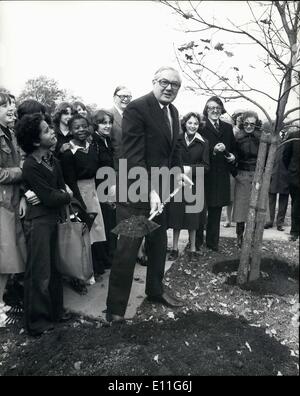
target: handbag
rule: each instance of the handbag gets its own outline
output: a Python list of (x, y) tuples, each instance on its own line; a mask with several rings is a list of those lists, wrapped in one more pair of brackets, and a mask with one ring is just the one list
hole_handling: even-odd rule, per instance
[[(87, 225), (80, 220), (72, 209), (72, 206), (66, 206), (66, 221), (62, 222), (58, 224), (58, 250), (59, 254), (58, 267), (58, 271), (63, 275), (86, 281), (93, 275), (93, 270), (91, 246), (89, 231)], [(70, 218), (70, 208), (71, 210), (73, 219)]]
[(21, 273), (25, 271), (26, 256), (27, 256), (25, 239), (22, 228), (21, 222), (17, 222), (16, 215), (14, 211), (9, 210), (5, 207), (0, 205), (0, 273), (6, 274)]

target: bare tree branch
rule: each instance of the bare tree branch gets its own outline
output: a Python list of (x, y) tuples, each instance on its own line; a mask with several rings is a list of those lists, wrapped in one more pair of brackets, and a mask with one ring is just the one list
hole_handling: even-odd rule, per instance
[(283, 119), (287, 118), (288, 115), (296, 111), (300, 111), (300, 107), (297, 107), (293, 108), (289, 110), (284, 114)]

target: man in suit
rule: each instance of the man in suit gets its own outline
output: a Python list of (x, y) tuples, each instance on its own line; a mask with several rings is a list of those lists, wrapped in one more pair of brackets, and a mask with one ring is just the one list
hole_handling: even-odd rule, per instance
[[(153, 167), (159, 168), (164, 167), (171, 168), (177, 166), (181, 169), (177, 176), (177, 181), (184, 180), (184, 175), (180, 173), (182, 169), (181, 158), (178, 142), (179, 132), (179, 119), (177, 109), (172, 105), (181, 85), (181, 79), (178, 71), (170, 67), (162, 67), (154, 75), (152, 92), (131, 102), (124, 111), (122, 125), (122, 158), (126, 159), (128, 171), (135, 167), (140, 167), (146, 170), (148, 185), (151, 185), (150, 172)], [(141, 242), (141, 238), (135, 239), (120, 235), (110, 275), (107, 302), (107, 321), (120, 321), (124, 318), (132, 284), (134, 268), (139, 247)], [(154, 220), (161, 226), (146, 237), (147, 243), (148, 263), (146, 281), (146, 293), (149, 301), (159, 303), (173, 307), (182, 306), (182, 302), (164, 291), (162, 281), (163, 281), (167, 244), (167, 228), (166, 213), (162, 212)], [(151, 186), (148, 192), (147, 202), (132, 203), (130, 199), (126, 203), (118, 202), (117, 207), (117, 223), (134, 215), (143, 215), (147, 217), (156, 210), (161, 210), (161, 192)]]
[[(214, 96), (207, 101), (203, 113), (206, 121), (206, 125), (201, 135), (209, 141), (210, 161), (210, 168), (205, 177), (205, 192), (207, 208), (206, 243), (207, 247), (215, 251), (218, 251), (219, 238), (222, 207), (229, 205), (231, 201), (230, 192), (230, 172), (234, 172), (233, 164), (235, 160), (235, 140), (232, 126), (228, 123), (221, 121), (220, 116), (226, 112), (220, 97)], [(203, 227), (197, 231), (196, 240), (196, 245), (200, 246), (203, 242)]]
[(122, 121), (123, 113), (125, 109), (132, 99), (132, 95), (130, 90), (126, 87), (121, 85), (116, 87), (113, 97), (114, 105), (109, 111), (112, 113), (114, 118), (113, 125), (110, 135), (113, 148), (114, 156), (114, 166), (117, 171), (118, 169), (118, 162), (121, 157), (122, 135)]

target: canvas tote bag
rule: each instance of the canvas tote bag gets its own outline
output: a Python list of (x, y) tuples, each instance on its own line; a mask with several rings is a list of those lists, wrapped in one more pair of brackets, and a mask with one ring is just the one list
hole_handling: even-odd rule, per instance
[(6, 274), (21, 273), (25, 271), (26, 255), (26, 244), (24, 235), (22, 231), (21, 223), (16, 225), (16, 216), (15, 212), (8, 210), (5, 206), (0, 206), (0, 273)]
[(89, 232), (87, 225), (81, 221), (73, 211), (74, 221), (71, 221), (70, 214), (70, 208), (72, 212), (72, 207), (68, 206), (66, 208), (66, 221), (62, 222), (58, 224), (58, 244), (59, 258), (58, 271), (63, 275), (86, 281), (93, 275), (93, 269), (91, 247)]

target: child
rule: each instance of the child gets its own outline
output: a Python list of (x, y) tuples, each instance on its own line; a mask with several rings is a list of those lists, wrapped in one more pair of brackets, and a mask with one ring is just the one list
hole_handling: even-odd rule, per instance
[[(93, 140), (93, 144), (97, 146), (99, 162), (99, 168), (106, 167), (114, 168), (113, 149), (110, 135), (114, 119), (113, 115), (108, 110), (100, 109), (94, 113), (92, 119), (94, 127)], [(100, 204), (103, 216), (107, 241), (103, 243), (103, 247), (104, 267), (108, 269), (111, 265), (113, 256), (116, 246), (117, 239), (115, 234), (111, 233), (111, 231), (116, 225), (116, 216), (115, 203), (107, 201), (108, 202), (100, 202)], [(108, 186), (104, 192), (107, 195), (115, 190), (115, 185)], [(106, 178), (101, 179), (97, 178), (96, 181), (96, 188), (100, 183), (104, 182)]]
[(25, 292), (24, 300), (25, 310), (25, 322), (28, 333), (33, 336), (37, 336), (53, 328), (53, 323), (68, 319), (67, 315), (63, 313), (63, 292), (61, 275), (57, 271), (57, 260), (59, 260), (57, 248), (57, 225), (61, 210), (65, 205), (70, 203), (72, 192), (67, 192), (59, 164), (49, 149), (56, 143), (55, 133), (47, 123), (44, 116), (39, 113), (30, 115), (26, 115), (16, 124), (17, 141), (27, 156), (23, 168), (23, 178), (28, 187), (35, 193), (41, 202), (37, 205), (28, 205), (24, 223), (28, 255), (24, 282)]
[(99, 160), (96, 145), (88, 143), (88, 139), (90, 135), (88, 120), (83, 116), (79, 114), (75, 114), (70, 120), (68, 126), (73, 137), (70, 141), (70, 148), (63, 152), (61, 158), (61, 162), (64, 178), (66, 182), (73, 192), (75, 197), (86, 211), (90, 213), (98, 213), (91, 228), (90, 233), (95, 278), (104, 273), (104, 268), (102, 246), (100, 242), (106, 241), (106, 237), (101, 208), (97, 196), (95, 182), (95, 178), (99, 165)]
[(0, 327), (5, 324), (6, 316), (6, 308), (3, 301), (3, 296), (8, 278), (9, 274), (23, 273), (25, 266), (25, 252), (20, 248), (23, 241), (23, 247), (25, 247), (25, 241), (21, 224), (20, 217), (24, 216), (26, 204), (24, 198), (20, 201), (20, 186), (22, 178), (21, 159), (17, 146), (15, 136), (13, 130), (8, 127), (14, 123), (14, 107), (10, 96), (4, 93), (0, 93)]

